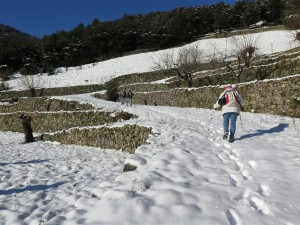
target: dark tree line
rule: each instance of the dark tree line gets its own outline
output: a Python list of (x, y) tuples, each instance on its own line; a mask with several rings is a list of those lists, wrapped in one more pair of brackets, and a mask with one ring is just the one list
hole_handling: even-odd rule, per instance
[(4, 77), (11, 72), (21, 70), (21, 74), (34, 74), (40, 72), (44, 72), (53, 73), (55, 68), (63, 66), (76, 66), (99, 61), (139, 51), (145, 51), (162, 49), (171, 47), (192, 41), (201, 36), (211, 32), (243, 28), (262, 20), (271, 23), (278, 24), (282, 23), (284, 4), (281, 0), (242, 0), (233, 5), (229, 5), (224, 3), (220, 3), (210, 6), (206, 5), (200, 7), (178, 8), (171, 11), (161, 12), (155, 12), (144, 15), (125, 15), (121, 18), (110, 22), (100, 22), (97, 18), (88, 26), (80, 24), (70, 32), (60, 31), (42, 38), (23, 41), (12, 42), (8, 39), (0, 38), (0, 74)]

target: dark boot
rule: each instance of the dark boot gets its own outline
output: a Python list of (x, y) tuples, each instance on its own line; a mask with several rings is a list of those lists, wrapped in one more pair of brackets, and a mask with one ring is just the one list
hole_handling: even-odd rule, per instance
[(228, 139), (228, 134), (230, 133), (226, 132), (225, 132), (223, 136), (224, 141), (226, 139)]

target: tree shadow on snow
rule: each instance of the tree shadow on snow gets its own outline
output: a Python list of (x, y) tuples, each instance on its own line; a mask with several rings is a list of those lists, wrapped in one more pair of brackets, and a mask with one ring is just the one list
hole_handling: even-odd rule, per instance
[(16, 193), (19, 193), (27, 191), (40, 191), (49, 189), (56, 188), (65, 183), (63, 182), (58, 182), (51, 185), (39, 185), (27, 186), (23, 188), (17, 188), (5, 190), (0, 190), (0, 195), (8, 195)]
[(32, 160), (23, 162), (23, 161), (16, 162), (10, 163), (0, 163), (0, 166), (11, 165), (15, 164), (17, 165), (28, 164), (37, 163), (41, 163), (49, 161), (48, 159), (46, 160)]
[(245, 135), (243, 135), (239, 138), (236, 140), (241, 140), (243, 139), (250, 138), (266, 134), (278, 133), (284, 131), (284, 129), (288, 127), (290, 125), (288, 124), (282, 124), (282, 123), (268, 130), (262, 130), (260, 129), (256, 131), (256, 133), (249, 134)]

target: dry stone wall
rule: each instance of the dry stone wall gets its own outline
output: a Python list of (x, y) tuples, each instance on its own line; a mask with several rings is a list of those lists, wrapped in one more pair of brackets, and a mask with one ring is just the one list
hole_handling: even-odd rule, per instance
[[(111, 116), (109, 112), (93, 111), (87, 111), (77, 112), (65, 111), (63, 112), (45, 112), (41, 113), (37, 112), (30, 112), (26, 114), (30, 115), (33, 119), (31, 123), (33, 131), (38, 133), (47, 132), (51, 132), (63, 130), (68, 129), (73, 127), (94, 126), (106, 124), (116, 122), (116, 118)], [(24, 132), (19, 117), (20, 113), (7, 113), (3, 114), (0, 114), (0, 130), (3, 131)]]
[[(36, 89), (37, 96), (41, 97), (42, 96), (59, 96), (66, 95), (79, 94), (95, 92), (105, 90), (104, 85), (100, 84), (96, 84), (92, 85), (84, 85), (68, 87), (47, 88), (41, 89)], [(6, 99), (18, 97), (31, 97), (31, 94), (29, 90), (24, 90), (22, 91), (1, 91), (0, 94), (0, 99)]]
[[(73, 144), (90, 146), (104, 148), (117, 149), (121, 149), (126, 152), (133, 153), (137, 147), (145, 143), (148, 137), (151, 132), (151, 128), (136, 126), (138, 125), (127, 125), (120, 127), (109, 128), (106, 126), (120, 120), (126, 120), (136, 116), (125, 112), (115, 112), (117, 113), (104, 112), (94, 109), (94, 107), (88, 104), (81, 104), (75, 101), (65, 101), (56, 99), (40, 98), (20, 98), (15, 104), (0, 105), (0, 131), (24, 132), (19, 118), (20, 112), (24, 112), (33, 118), (31, 123), (33, 131), (37, 133), (41, 133), (42, 140), (55, 141), (65, 144)], [(64, 111), (66, 110), (74, 110), (72, 111)], [(48, 132), (55, 132), (51, 134)], [(92, 128), (88, 126), (93, 126)]]
[[(246, 84), (240, 84), (238, 89), (240, 94), (242, 95), (245, 101), (244, 111), (252, 111), (262, 113), (267, 113), (300, 117), (300, 111), (299, 107), (293, 108), (291, 104), (294, 97), (300, 97), (300, 76), (295, 76), (286, 78), (264, 81), (257, 81)], [(146, 93), (140, 92), (135, 93), (134, 100), (133, 98), (135, 104), (141, 104), (158, 105), (182, 107), (188, 107), (211, 108), (216, 101), (219, 95), (223, 91), (223, 87), (217, 86), (219, 87), (207, 87), (187, 89), (185, 88), (156, 92), (150, 92)]]
[(56, 99), (51, 99), (44, 97), (40, 97), (42, 98), (35, 97), (37, 98), (17, 98), (15, 103), (10, 104), (0, 105), (0, 113), (18, 112), (24, 111), (28, 112), (33, 111), (66, 111), (87, 110), (91, 110), (95, 109), (92, 105), (88, 104), (82, 104), (76, 101), (67, 101)]
[(102, 148), (117, 149), (122, 149), (122, 150), (130, 153), (134, 153), (135, 149), (139, 146), (146, 143), (146, 141), (151, 133), (153, 129), (147, 127), (143, 127), (135, 125), (126, 125), (123, 127), (115, 127), (113, 128), (103, 127), (100, 129), (96, 128), (78, 129), (80, 128), (72, 129), (66, 131), (53, 134), (44, 134), (42, 137), (43, 140), (48, 141), (57, 141), (61, 143), (68, 144), (72, 144), (89, 146)]

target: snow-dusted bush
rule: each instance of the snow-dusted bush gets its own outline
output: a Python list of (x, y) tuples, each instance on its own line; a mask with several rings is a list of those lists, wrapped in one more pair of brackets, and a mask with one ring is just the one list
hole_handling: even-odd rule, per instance
[(292, 100), (291, 105), (292, 103), (292, 108), (295, 108), (293, 109), (300, 107), (300, 96), (298, 97), (294, 97)]
[(300, 31), (296, 33), (296, 40), (300, 41)]
[(118, 100), (119, 96), (118, 91), (119, 83), (117, 81), (113, 80), (106, 83), (106, 85), (107, 93), (106, 91), (107, 96), (107, 100), (109, 101), (113, 101), (116, 102)]
[(32, 97), (35, 97), (36, 95), (36, 89), (41, 88), (43, 85), (43, 80), (41, 76), (33, 75), (23, 75), (18, 81), (18, 85), (30, 91)]
[(0, 91), (7, 90), (8, 88), (8, 86), (3, 82), (1, 82), (0, 85)]
[(129, 164), (125, 164), (123, 170), (123, 172), (133, 171), (137, 169), (137, 167), (133, 165)]

